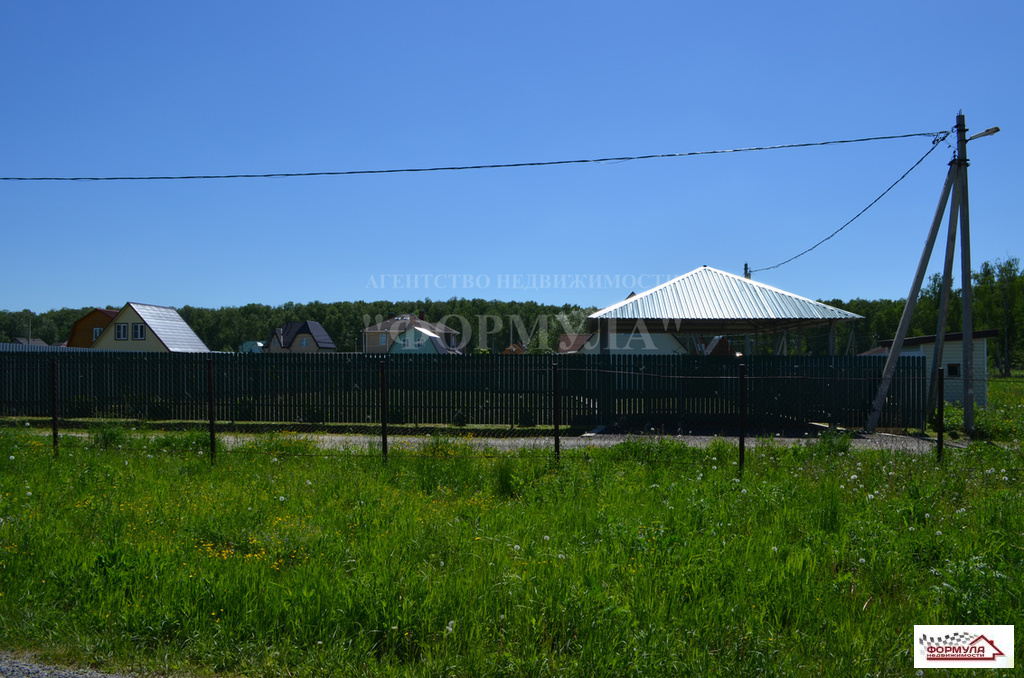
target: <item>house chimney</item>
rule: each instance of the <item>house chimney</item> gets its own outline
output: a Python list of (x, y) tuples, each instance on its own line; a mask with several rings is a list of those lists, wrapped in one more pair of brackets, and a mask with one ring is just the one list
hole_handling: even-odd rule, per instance
[(418, 316), (421, 321), (425, 321), (425, 314), (423, 310), (421, 310), (418, 312)]

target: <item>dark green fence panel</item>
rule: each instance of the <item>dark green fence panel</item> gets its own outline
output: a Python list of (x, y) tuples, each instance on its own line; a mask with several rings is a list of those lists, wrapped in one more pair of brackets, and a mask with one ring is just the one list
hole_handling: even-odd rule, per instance
[[(213, 364), (215, 415), (220, 421), (315, 424), (379, 423), (381, 361), (387, 374), (390, 421), (398, 424), (471, 424), (518, 427), (552, 424), (552, 363), (559, 362), (561, 422), (569, 427), (588, 428), (601, 424), (673, 432), (734, 426), (738, 418), (739, 362), (747, 363), (747, 420), (749, 425), (779, 428), (816, 422), (855, 428), (865, 425), (884, 365), (884, 357), (712, 357), (639, 355), (596, 355), (456, 356), (327, 354), (167, 354), (102, 351), (43, 351), (35, 352), (0, 352), (0, 416), (51, 417), (53, 363), (57, 360), (59, 417), (66, 419), (110, 418), (161, 421), (204, 421), (208, 415), (208, 369)], [(900, 359), (879, 425), (883, 428), (919, 428), (923, 425), (927, 387), (924, 357)]]

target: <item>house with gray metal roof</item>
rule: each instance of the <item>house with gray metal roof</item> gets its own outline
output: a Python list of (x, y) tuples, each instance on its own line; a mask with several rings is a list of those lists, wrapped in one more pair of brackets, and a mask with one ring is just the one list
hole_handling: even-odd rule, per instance
[(92, 349), (132, 351), (167, 352), (209, 352), (208, 348), (182, 318), (174, 308), (129, 302), (115, 316), (101, 333), (92, 345)]
[(861, 319), (858, 315), (736, 275), (705, 266), (596, 312), (588, 317), (588, 330), (600, 333), (602, 352), (609, 352), (611, 337), (617, 334), (653, 333), (731, 335), (786, 332), (826, 326), (830, 329), (830, 348), (836, 323)]

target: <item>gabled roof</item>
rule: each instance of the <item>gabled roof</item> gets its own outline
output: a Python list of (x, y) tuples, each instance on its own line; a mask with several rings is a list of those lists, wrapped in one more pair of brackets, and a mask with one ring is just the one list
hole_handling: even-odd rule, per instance
[(12, 343), (20, 345), (29, 346), (40, 346), (44, 347), (49, 345), (45, 341), (37, 337), (29, 339), (24, 337), (15, 337)]
[(327, 332), (318, 321), (304, 321), (302, 322), (291, 322), (287, 323), (281, 328), (277, 328), (274, 332), (278, 339), (282, 348), (289, 348), (297, 336), (301, 334), (310, 334), (319, 348), (324, 349), (335, 349), (336, 347), (333, 341)]
[(764, 331), (780, 331), (859, 319), (860, 316), (742, 277), (705, 266), (594, 313), (588, 319), (588, 329), (597, 329), (599, 322), (612, 321), (616, 331), (621, 332), (643, 327), (650, 332), (708, 333), (725, 334)]
[(170, 352), (209, 352), (208, 348), (180, 316), (174, 308), (129, 302), (125, 308), (131, 307), (147, 325), (149, 329)]

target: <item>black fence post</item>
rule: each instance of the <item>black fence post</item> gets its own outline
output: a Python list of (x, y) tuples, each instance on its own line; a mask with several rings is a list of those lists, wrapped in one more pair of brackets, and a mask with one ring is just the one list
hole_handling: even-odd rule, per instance
[(941, 465), (943, 461), (944, 429), (944, 368), (939, 367), (937, 377), (937, 417), (936, 421), (937, 441), (937, 463)]
[(560, 434), (559, 430), (560, 422), (559, 372), (558, 369), (558, 362), (552, 363), (553, 410), (552, 414), (553, 418), (554, 440), (554, 454), (556, 463), (560, 460)]
[(216, 462), (216, 436), (215, 419), (216, 415), (215, 400), (214, 373), (213, 358), (207, 358), (207, 365), (208, 395), (208, 410), (210, 445), (210, 451), (211, 465)]
[(745, 437), (746, 415), (746, 364), (742, 362), (739, 366), (739, 457), (738, 464), (740, 473), (744, 471), (745, 457)]
[(52, 430), (53, 452), (55, 460), (59, 455), (59, 440), (58, 429), (59, 407), (59, 394), (58, 367), (57, 356), (51, 357), (52, 379)]
[(838, 426), (837, 399), (837, 394), (838, 384), (836, 360), (835, 356), (830, 356), (830, 389), (831, 403), (829, 421), (829, 428), (835, 430)]
[(387, 433), (388, 411), (387, 395), (386, 374), (386, 360), (380, 360), (380, 395), (381, 437), (382, 457), (383, 463), (387, 464), (388, 446)]

